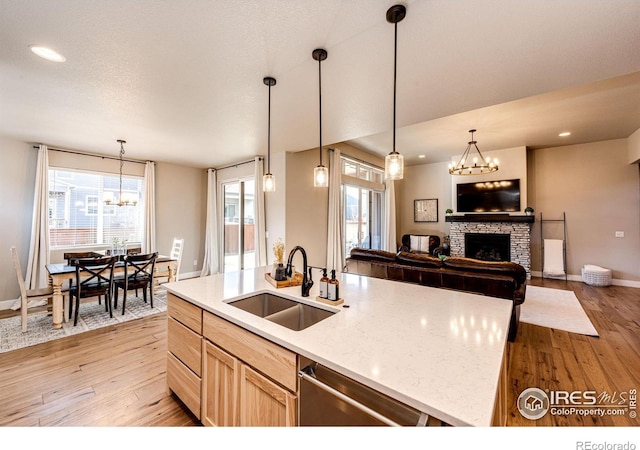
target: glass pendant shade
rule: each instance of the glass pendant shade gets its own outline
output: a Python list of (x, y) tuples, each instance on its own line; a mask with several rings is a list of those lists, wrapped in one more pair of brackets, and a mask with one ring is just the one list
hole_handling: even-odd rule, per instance
[(263, 191), (266, 192), (274, 192), (276, 189), (276, 182), (274, 176), (270, 173), (268, 173), (263, 176)]
[(404, 160), (403, 156), (399, 153), (394, 151), (388, 154), (385, 159), (385, 179), (392, 180), (398, 180), (403, 179)]
[(323, 165), (318, 165), (314, 170), (314, 187), (328, 187), (328, 180), (329, 176), (327, 167)]

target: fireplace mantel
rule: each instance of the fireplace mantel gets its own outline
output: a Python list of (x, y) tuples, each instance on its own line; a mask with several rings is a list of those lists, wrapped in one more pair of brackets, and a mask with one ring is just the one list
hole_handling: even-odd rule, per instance
[(490, 222), (497, 223), (495, 222), (512, 223), (535, 223), (535, 215), (519, 215), (497, 214), (469, 214), (467, 215), (451, 215), (445, 216), (445, 222)]

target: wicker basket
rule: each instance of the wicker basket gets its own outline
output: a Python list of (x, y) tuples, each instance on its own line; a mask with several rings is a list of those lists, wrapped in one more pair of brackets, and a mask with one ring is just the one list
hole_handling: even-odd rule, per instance
[(592, 286), (608, 286), (611, 284), (612, 276), (611, 270), (597, 266), (593, 265), (585, 265), (582, 269), (582, 278), (585, 283)]

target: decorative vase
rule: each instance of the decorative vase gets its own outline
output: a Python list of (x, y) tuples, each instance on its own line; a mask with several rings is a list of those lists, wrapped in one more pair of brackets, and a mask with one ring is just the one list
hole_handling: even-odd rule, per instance
[(276, 268), (275, 273), (274, 279), (277, 281), (284, 281), (286, 278), (286, 269), (282, 263), (278, 263)]

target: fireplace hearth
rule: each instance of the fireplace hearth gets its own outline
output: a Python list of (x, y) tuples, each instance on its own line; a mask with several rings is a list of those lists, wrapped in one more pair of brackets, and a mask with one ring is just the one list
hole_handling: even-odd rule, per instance
[(465, 257), (488, 261), (510, 261), (510, 234), (469, 233), (465, 233)]

